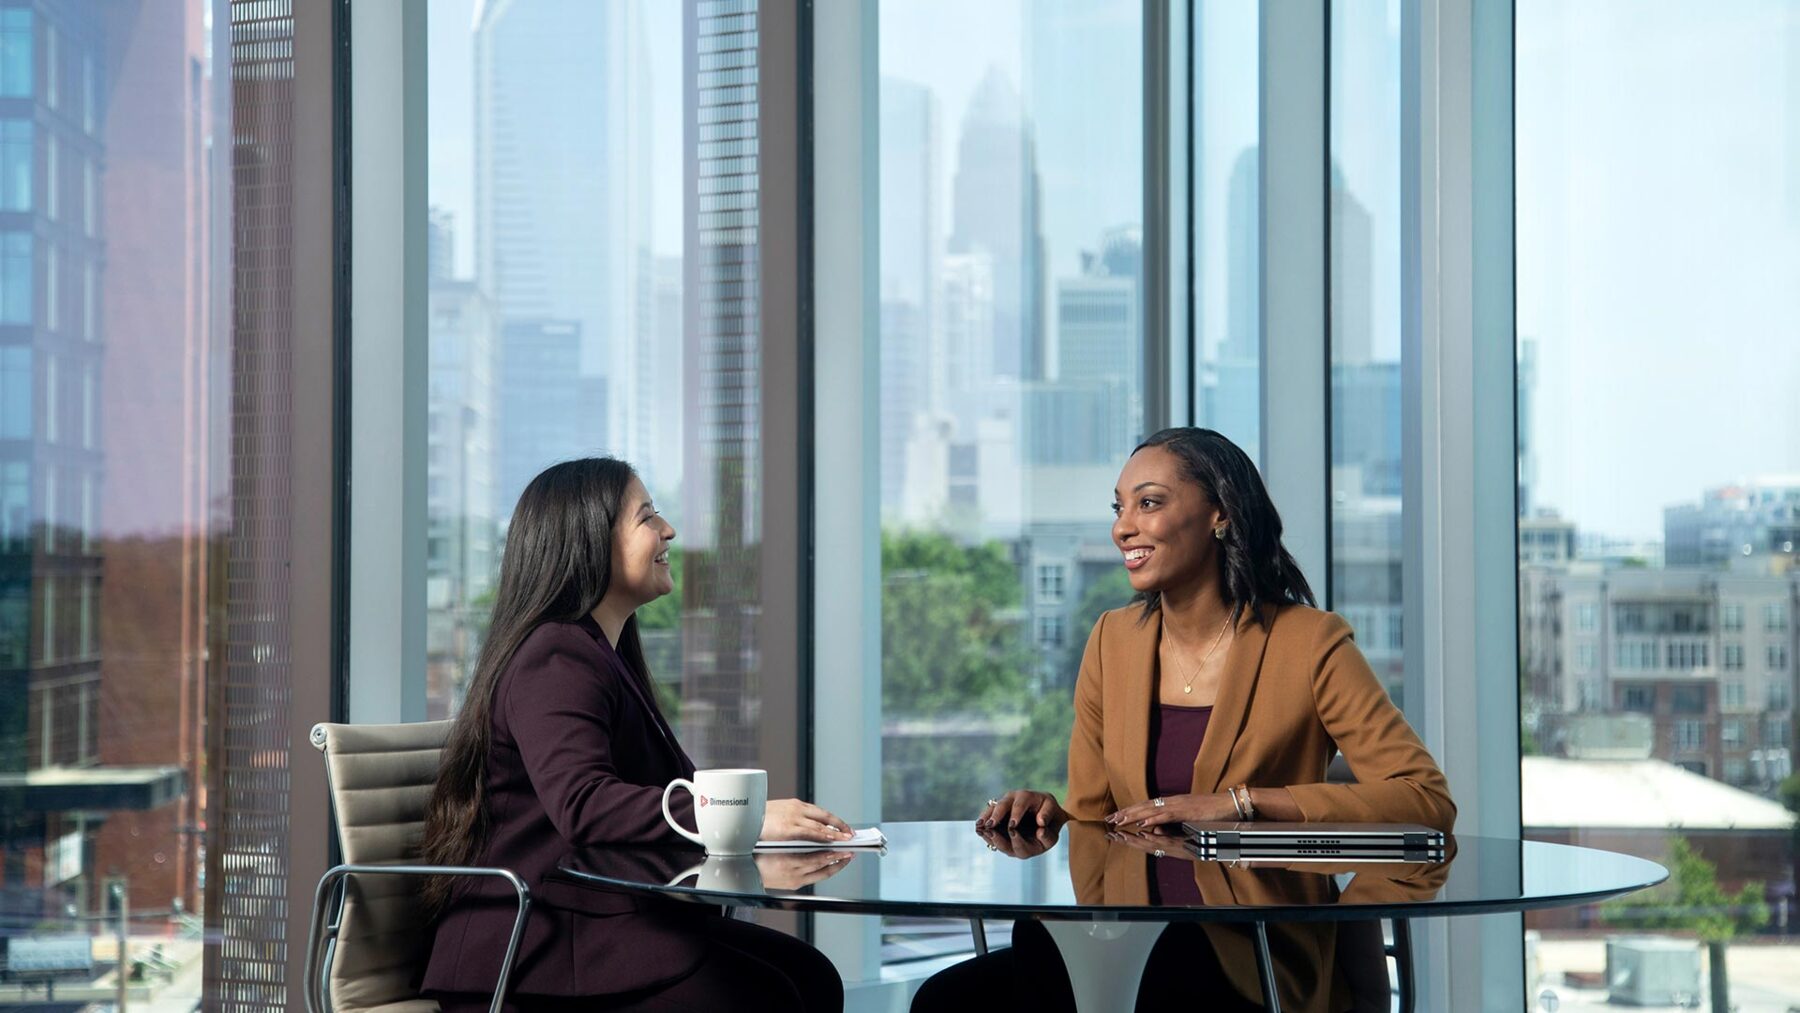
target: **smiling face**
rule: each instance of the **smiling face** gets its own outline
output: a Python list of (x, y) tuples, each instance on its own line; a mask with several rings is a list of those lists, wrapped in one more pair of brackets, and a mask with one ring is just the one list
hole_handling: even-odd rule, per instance
[(672, 591), (673, 583), (668, 558), (669, 545), (677, 533), (659, 514), (640, 480), (633, 476), (625, 492), (621, 511), (613, 527), (611, 573), (607, 596), (628, 604), (633, 609)]
[(1168, 592), (1196, 584), (1217, 573), (1220, 548), (1212, 530), (1227, 520), (1198, 484), (1187, 477), (1177, 456), (1160, 445), (1139, 449), (1124, 466), (1114, 492), (1115, 522), (1111, 531), (1116, 546), (1121, 550), (1131, 586), (1138, 592)]

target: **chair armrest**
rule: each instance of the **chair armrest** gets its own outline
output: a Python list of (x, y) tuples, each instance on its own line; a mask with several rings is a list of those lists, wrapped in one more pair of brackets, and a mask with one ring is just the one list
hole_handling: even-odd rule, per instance
[(530, 890), (524, 881), (512, 870), (496, 867), (409, 865), (372, 865), (342, 864), (327, 870), (317, 886), (309, 934), (303, 991), (309, 1013), (320, 1013), (324, 1010), (322, 971), (322, 939), (330, 894), (348, 876), (359, 875), (432, 877), (437, 876), (477, 876), (505, 879), (513, 887), (518, 899), (518, 913), (505, 955), (490, 1012), (500, 1013), (514, 958), (521, 940), (531, 902)]

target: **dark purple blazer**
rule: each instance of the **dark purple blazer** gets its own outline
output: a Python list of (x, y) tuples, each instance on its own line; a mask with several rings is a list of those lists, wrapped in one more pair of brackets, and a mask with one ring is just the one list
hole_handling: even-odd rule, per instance
[[(585, 888), (548, 878), (571, 849), (609, 843), (681, 843), (660, 814), (663, 785), (677, 777), (692, 778), (695, 768), (633, 674), (590, 617), (577, 622), (542, 624), (529, 634), (496, 684), (487, 775), (488, 842), (474, 864), (507, 867), (526, 880), (534, 902), (508, 991), (526, 995), (585, 996), (643, 989), (679, 979), (692, 971), (701, 958), (713, 909)], [(493, 992), (516, 911), (515, 894), (503, 881), (488, 878), (460, 881), (438, 923), (422, 985), (427, 992)], [(692, 796), (679, 791), (670, 806), (685, 825), (693, 826)]]

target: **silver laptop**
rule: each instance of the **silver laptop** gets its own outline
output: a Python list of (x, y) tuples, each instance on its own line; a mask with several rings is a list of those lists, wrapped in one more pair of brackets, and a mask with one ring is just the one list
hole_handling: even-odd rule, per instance
[(1436, 862), (1446, 859), (1445, 834), (1422, 825), (1366, 823), (1291, 823), (1260, 821), (1256, 822), (1187, 822), (1182, 825), (1190, 839), (1190, 849), (1201, 859), (1224, 861), (1263, 859), (1306, 861)]

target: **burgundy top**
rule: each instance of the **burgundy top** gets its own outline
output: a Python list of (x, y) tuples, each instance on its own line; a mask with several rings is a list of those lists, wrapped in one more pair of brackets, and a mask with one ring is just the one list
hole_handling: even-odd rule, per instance
[(1160, 704), (1152, 710), (1149, 740), (1151, 763), (1149, 786), (1152, 797), (1188, 794), (1192, 791), (1193, 769), (1212, 713), (1213, 707), (1183, 707)]
[[(1152, 709), (1149, 740), (1150, 766), (1149, 786), (1152, 798), (1192, 793), (1193, 768), (1212, 713), (1213, 707), (1182, 707), (1159, 704)], [(1154, 904), (1200, 904), (1201, 900), (1190, 862), (1176, 858), (1151, 859), (1153, 866), (1150, 880)], [(1179, 827), (1169, 830), (1179, 834)]]

